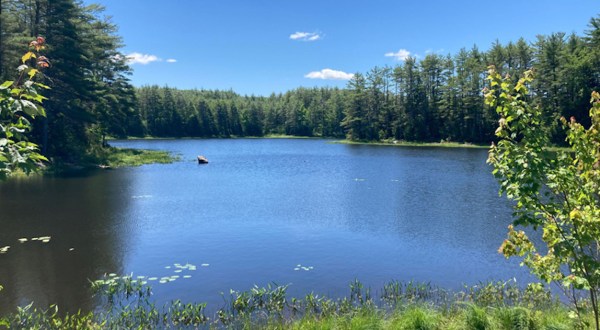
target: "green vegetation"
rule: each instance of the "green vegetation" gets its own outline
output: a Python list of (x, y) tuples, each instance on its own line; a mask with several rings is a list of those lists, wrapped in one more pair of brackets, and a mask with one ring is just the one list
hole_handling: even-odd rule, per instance
[(117, 50), (122, 46), (120, 37), (116, 35), (117, 28), (103, 13), (103, 8), (98, 5), (85, 5), (75, 0), (16, 0), (0, 1), (0, 79), (9, 79), (13, 74), (13, 67), (25, 43), (33, 36), (44, 36), (50, 46), (46, 50), (46, 54), (52, 61), (51, 66), (39, 81), (52, 88), (44, 92), (48, 99), (44, 102), (46, 117), (33, 123), (33, 129), (30, 140), (40, 146), (43, 155), (55, 163), (79, 165), (91, 162), (98, 164), (102, 162), (104, 136), (109, 132), (121, 133), (133, 111), (135, 100), (134, 90), (129, 81), (130, 68), (126, 65), (126, 57)]
[[(529, 285), (524, 291), (509, 283), (484, 284), (454, 293), (422, 284), (392, 282), (384, 287), (377, 299), (359, 282), (350, 283), (350, 297), (335, 300), (310, 294), (303, 299), (286, 298), (287, 286), (270, 285), (241, 292), (231, 291), (225, 306), (209, 318), (204, 304), (172, 302), (160, 310), (150, 300), (151, 288), (126, 276), (94, 282), (93, 289), (105, 299), (104, 309), (89, 313), (61, 315), (56, 307), (40, 311), (28, 305), (0, 319), (0, 325), (12, 328), (140, 328), (209, 326), (235, 328), (276, 328), (505, 329), (574, 329), (600, 325), (600, 94), (592, 92), (600, 87), (600, 18), (593, 18), (585, 37), (560, 33), (539, 37), (532, 46), (522, 39), (504, 46), (497, 42), (485, 53), (474, 47), (452, 56), (430, 54), (420, 61), (412, 57), (397, 67), (374, 68), (365, 74), (355, 73), (346, 89), (302, 88), (269, 97), (241, 96), (231, 92), (198, 90), (182, 91), (167, 87), (147, 86), (135, 90), (129, 82), (126, 58), (118, 51), (122, 41), (99, 5), (85, 6), (73, 0), (0, 1), (0, 81), (8, 80), (0, 86), (0, 181), (18, 170), (28, 174), (39, 168), (42, 161), (52, 160), (53, 164), (72, 166), (103, 163), (112, 167), (171, 162), (177, 159), (165, 152), (108, 148), (105, 136), (207, 137), (284, 136), (346, 137), (349, 142), (380, 141), (385, 145), (465, 146), (451, 142), (485, 143), (495, 140), (489, 159), (500, 182), (502, 192), (515, 202), (515, 224), (543, 229), (542, 242), (536, 242), (512, 226), (500, 250), (505, 256), (523, 256), (523, 263), (545, 282), (558, 282), (572, 304), (569, 313), (539, 285)], [(51, 43), (46, 54), (53, 59), (51, 69), (43, 76), (38, 69), (51, 66), (47, 58), (38, 53), (44, 49), (45, 39), (41, 37), (30, 43), (30, 51), (21, 57), (23, 42), (41, 34)], [(550, 151), (547, 147), (566, 139), (570, 152)], [(17, 58), (22, 58), (14, 81), (11, 72)], [(412, 141), (450, 141), (445, 143), (416, 144)], [(484, 73), (489, 64), (494, 66), (486, 81)], [(37, 92), (45, 88), (47, 99)], [(587, 111), (590, 93), (593, 107)], [(538, 74), (533, 80), (529, 67)]]
[(564, 144), (564, 134), (557, 123), (561, 116), (568, 118), (573, 116), (586, 125), (591, 121), (587, 113), (588, 95), (599, 86), (600, 18), (590, 20), (590, 30), (583, 36), (555, 33), (548, 36), (539, 36), (532, 44), (522, 39), (503, 45), (496, 41), (486, 52), (478, 48), (464, 49), (453, 55), (429, 54), (421, 60), (410, 58), (397, 67), (376, 67), (365, 73), (356, 73), (345, 89), (329, 88), (298, 88), (285, 93), (266, 96), (242, 96), (232, 91), (182, 90), (168, 87), (147, 86), (136, 89), (137, 101), (135, 114), (129, 122), (124, 135), (168, 137), (213, 137), (282, 135), (345, 138), (352, 141), (388, 141), (429, 142), (442, 141), (479, 144), (488, 144), (498, 139), (494, 134), (498, 116), (492, 107), (485, 104), (482, 89), (490, 84), (485, 80), (487, 67), (493, 64), (502, 75), (508, 75), (513, 83), (525, 70), (533, 68), (539, 76), (531, 85), (531, 102), (539, 106), (543, 114), (543, 125), (547, 126), (552, 144)]
[(140, 279), (136, 281), (129, 276), (112, 275), (92, 283), (92, 290), (103, 302), (103, 306), (92, 313), (60, 314), (57, 306), (52, 306), (47, 310), (38, 310), (31, 305), (18, 309), (15, 313), (0, 317), (0, 325), (12, 328), (55, 329), (182, 328), (269, 329), (577, 329), (584, 329), (591, 316), (583, 313), (581, 319), (569, 318), (568, 311), (545, 290), (532, 287), (522, 290), (513, 282), (482, 283), (454, 293), (428, 284), (411, 282), (403, 283), (394, 281), (387, 284), (375, 296), (358, 281), (350, 283), (350, 295), (336, 300), (310, 293), (301, 299), (287, 297), (287, 286), (269, 285), (265, 287), (256, 286), (247, 291), (231, 291), (229, 296), (224, 296), (225, 305), (211, 314), (204, 303), (184, 303), (175, 300), (158, 308), (150, 299), (153, 290)]
[(28, 135), (32, 129), (31, 119), (45, 116), (45, 110), (41, 106), (41, 102), (45, 99), (36, 89), (48, 87), (35, 81), (40, 74), (40, 69), (45, 68), (49, 65), (46, 57), (38, 53), (45, 48), (43, 38), (39, 37), (28, 45), (30, 50), (21, 57), (21, 63), (18, 68), (18, 78), (14, 80), (8, 80), (0, 85), (0, 181), (5, 179), (16, 171), (28, 174), (40, 168), (42, 160), (47, 162), (47, 158), (40, 154), (38, 145), (29, 141)]
[(91, 161), (102, 164), (106, 136), (201, 137), (258, 137), (275, 135), (344, 138), (353, 141), (388, 141), (429, 142), (442, 141), (479, 144), (487, 144), (495, 140), (494, 128), (499, 117), (492, 108), (486, 105), (481, 90), (488, 85), (485, 76), (487, 65), (494, 65), (501, 74), (510, 76), (512, 82), (527, 69), (532, 68), (538, 73), (538, 79), (531, 84), (531, 101), (540, 107), (553, 144), (562, 144), (565, 137), (556, 120), (561, 116), (568, 118), (574, 116), (586, 126), (590, 121), (587, 111), (587, 96), (599, 87), (600, 18), (591, 18), (589, 31), (583, 36), (554, 33), (531, 42), (522, 39), (502, 45), (496, 41), (486, 52), (474, 46), (449, 55), (429, 54), (422, 59), (410, 58), (396, 67), (376, 67), (365, 73), (356, 73), (345, 89), (329, 88), (298, 88), (285, 93), (267, 96), (241, 96), (232, 91), (186, 90), (158, 86), (132, 87), (128, 79), (130, 72), (125, 56), (119, 52), (121, 42), (116, 26), (103, 16), (103, 7), (96, 5), (84, 5), (73, 0), (1, 1), (0, 13), (0, 79), (7, 79), (23, 44), (31, 36), (44, 35), (52, 46), (48, 50), (48, 56), (53, 59), (52, 67), (42, 81), (53, 88), (47, 92), (47, 118), (34, 124), (32, 141), (40, 146), (43, 155), (54, 162), (75, 164)]
[(126, 148), (116, 148), (112, 147), (105, 150), (107, 152), (105, 165), (110, 167), (139, 166), (145, 164), (160, 163), (162, 164), (171, 163), (180, 159), (180, 157), (171, 155), (169, 152), (157, 150), (130, 149)]
[[(486, 101), (496, 109), (501, 118), (496, 134), (501, 140), (491, 148), (488, 162), (494, 166), (493, 172), (500, 182), (502, 193), (506, 193), (507, 197), (517, 202), (515, 208), (515, 224), (543, 229), (542, 242), (531, 241), (525, 232), (510, 226), (508, 237), (499, 249), (506, 257), (517, 256), (524, 257), (523, 262), (535, 274), (547, 282), (558, 281), (572, 303), (576, 316), (591, 310), (594, 315), (596, 329), (600, 329), (599, 301), (600, 289), (600, 93), (592, 93), (592, 107), (588, 114), (592, 124), (587, 130), (572, 117), (569, 121), (562, 118), (571, 152), (549, 152), (544, 149), (549, 143), (549, 138), (543, 124), (544, 119), (542, 109), (531, 105), (527, 97), (529, 88), (534, 82), (531, 72), (527, 72), (514, 86), (508, 78), (503, 78), (491, 67), (489, 77), (491, 88), (486, 94)], [(583, 303), (584, 298), (590, 299)]]
[(455, 148), (489, 148), (489, 145), (481, 145), (468, 143), (446, 142), (420, 142), (398, 141), (394, 140), (390, 141), (374, 142), (366, 142), (346, 140), (332, 142), (335, 143), (345, 144), (368, 145), (397, 146), (400, 147), (432, 147)]

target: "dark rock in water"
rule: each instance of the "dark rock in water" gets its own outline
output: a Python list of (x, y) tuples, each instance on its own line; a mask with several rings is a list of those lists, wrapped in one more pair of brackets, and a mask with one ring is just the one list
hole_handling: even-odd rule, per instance
[(208, 162), (208, 160), (203, 156), (199, 155), (198, 157), (197, 155), (198, 164), (207, 164)]

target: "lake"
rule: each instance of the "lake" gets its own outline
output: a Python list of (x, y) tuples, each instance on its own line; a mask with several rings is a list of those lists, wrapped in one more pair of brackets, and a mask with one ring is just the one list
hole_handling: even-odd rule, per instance
[[(0, 294), (0, 314), (34, 301), (41, 308), (57, 302), (62, 310), (93, 309), (95, 302), (90, 296), (89, 281), (110, 273), (161, 278), (165, 276), (181, 275), (175, 282), (150, 281), (154, 289), (154, 297), (159, 303), (178, 298), (186, 302), (206, 302), (217, 309), (224, 304), (220, 292), (249, 289), (255, 284), (263, 286), (269, 283), (290, 284), (289, 295), (300, 296), (310, 292), (335, 297), (347, 295), (349, 281), (357, 279), (376, 290), (391, 280), (418, 280), (453, 289), (486, 280), (529, 279), (528, 273), (514, 260), (506, 260), (497, 253), (511, 219), (510, 203), (498, 195), (498, 186), (486, 162), (487, 150), (462, 148), (418, 148), (336, 144), (316, 139), (216, 139), (212, 140), (136, 140), (111, 142), (113, 146), (166, 150), (181, 155), (181, 161), (166, 165), (157, 164), (112, 170), (99, 170), (66, 177), (39, 177), (0, 183), (0, 247), (11, 246), (6, 254), (0, 254), (0, 282), (5, 288)], [(211, 161), (206, 165), (198, 165), (195, 159), (201, 153)], [(29, 239), (49, 235), (49, 243)], [(187, 264), (196, 266), (183, 269), (177, 266)], [(21, 244), (18, 238), (30, 238)]]

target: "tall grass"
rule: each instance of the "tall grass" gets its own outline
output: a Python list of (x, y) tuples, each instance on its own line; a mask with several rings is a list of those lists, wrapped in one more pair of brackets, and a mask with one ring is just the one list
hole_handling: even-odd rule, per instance
[(102, 302), (102, 306), (92, 313), (60, 314), (55, 306), (45, 310), (36, 309), (31, 305), (18, 309), (15, 313), (0, 317), (0, 328), (63, 329), (152, 329), (175, 328), (262, 329), (401, 329), (421, 330), (438, 329), (515, 329), (585, 329), (586, 324), (569, 317), (569, 312), (545, 290), (539, 291), (518, 288), (514, 283), (506, 282), (481, 283), (457, 292), (450, 292), (425, 283), (391, 281), (380, 290), (373, 291), (357, 280), (350, 283), (348, 297), (333, 299), (311, 293), (301, 298), (287, 296), (288, 285), (270, 284), (264, 287), (255, 286), (246, 291), (230, 291), (225, 298), (224, 306), (212, 313), (208, 313), (206, 304), (186, 303), (176, 300), (159, 307), (151, 300), (152, 290), (145, 283), (127, 276), (110, 276), (92, 283), (92, 291)]
[(159, 163), (171, 163), (180, 159), (178, 157), (173, 155), (166, 151), (137, 149), (121, 148), (117, 148), (111, 147), (106, 150), (105, 161), (106, 165), (110, 167), (139, 166), (144, 164)]

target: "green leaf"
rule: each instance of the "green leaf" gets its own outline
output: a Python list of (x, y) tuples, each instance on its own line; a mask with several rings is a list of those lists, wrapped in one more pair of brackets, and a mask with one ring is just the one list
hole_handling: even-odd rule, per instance
[(26, 54), (22, 56), (22, 63), (24, 63), (28, 60), (32, 58), (34, 58), (37, 56), (32, 52), (27, 52)]
[(30, 70), (29, 70), (28, 74), (30, 79), (32, 79), (39, 71), (37, 69), (33, 68)]
[(46, 89), (50, 89), (50, 87), (41, 83), (35, 82), (34, 85), (35, 85), (42, 88)]
[(34, 117), (40, 114), (40, 113), (37, 108), (37, 107), (33, 102), (26, 100), (21, 100), (22, 110), (28, 115), (32, 117)]
[(7, 88), (13, 85), (14, 81), (6, 81), (0, 85), (0, 88)]

